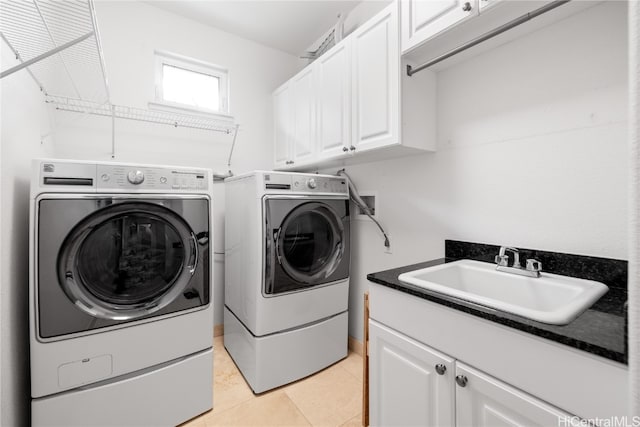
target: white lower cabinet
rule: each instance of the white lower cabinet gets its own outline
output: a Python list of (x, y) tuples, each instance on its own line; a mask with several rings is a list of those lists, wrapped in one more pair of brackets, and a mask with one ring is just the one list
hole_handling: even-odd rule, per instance
[(552, 426), (563, 425), (561, 420), (568, 420), (570, 415), (513, 387), (375, 321), (369, 320), (369, 392), (370, 424), (374, 426), (441, 426), (497, 427), (504, 426), (515, 427)]
[(370, 364), (370, 422), (372, 426), (391, 426), (395, 425), (410, 426), (451, 426), (454, 421), (454, 386), (453, 379), (455, 366), (453, 359), (376, 322), (371, 321), (369, 330), (370, 344), (369, 350)]
[(569, 425), (570, 415), (546, 403), (460, 362), (456, 362), (456, 425), (468, 427), (531, 427), (538, 426), (543, 427)]

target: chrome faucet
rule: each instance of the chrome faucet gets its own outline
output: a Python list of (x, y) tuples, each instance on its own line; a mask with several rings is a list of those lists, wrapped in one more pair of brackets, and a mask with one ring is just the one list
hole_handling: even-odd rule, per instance
[(514, 256), (513, 267), (517, 268), (521, 268), (519, 257), (519, 253), (518, 249), (512, 247), (508, 247), (502, 246), (499, 251), (499, 254), (495, 257), (495, 261), (498, 266), (508, 266), (508, 262), (509, 256), (505, 254), (507, 251), (512, 252)]
[[(509, 273), (538, 278), (542, 270), (542, 265), (540, 261), (533, 259), (527, 259), (525, 268), (520, 263), (519, 253), (518, 248), (502, 246), (499, 251), (499, 254), (495, 256), (495, 262), (497, 265), (496, 270)], [(514, 258), (512, 266), (508, 266), (509, 257), (506, 252), (511, 252)]]

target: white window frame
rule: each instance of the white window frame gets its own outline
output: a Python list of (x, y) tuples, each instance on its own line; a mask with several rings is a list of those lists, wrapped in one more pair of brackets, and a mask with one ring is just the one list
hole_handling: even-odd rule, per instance
[[(154, 109), (180, 113), (195, 113), (211, 115), (224, 119), (233, 119), (230, 109), (229, 96), (229, 72), (226, 68), (199, 60), (170, 52), (159, 50), (154, 51), (155, 61), (155, 102), (149, 102), (149, 108)], [(163, 97), (163, 65), (171, 66), (215, 77), (219, 79), (219, 107), (218, 111), (165, 100)]]

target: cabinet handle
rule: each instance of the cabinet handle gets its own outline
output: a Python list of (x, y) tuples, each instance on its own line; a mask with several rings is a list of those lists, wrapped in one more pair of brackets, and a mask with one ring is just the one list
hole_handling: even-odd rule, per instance
[(356, 147), (352, 145), (351, 147), (350, 145), (350, 150), (353, 151), (357, 148)]
[(345, 152), (349, 151), (349, 148), (345, 147), (343, 147), (343, 152)]
[(461, 387), (465, 387), (466, 386), (468, 382), (468, 378), (466, 376), (462, 375), (457, 375), (455, 379), (457, 384)]
[(462, 10), (466, 12), (468, 12), (472, 10), (472, 7), (470, 2), (465, 2), (463, 6), (462, 5)]
[(438, 375), (444, 375), (447, 369), (445, 365), (443, 364), (438, 364), (435, 366), (435, 370)]

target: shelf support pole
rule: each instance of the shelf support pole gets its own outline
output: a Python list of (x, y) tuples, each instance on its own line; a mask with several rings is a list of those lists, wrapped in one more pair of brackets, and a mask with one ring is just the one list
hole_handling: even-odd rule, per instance
[(71, 41), (59, 46), (44, 53), (33, 58), (23, 62), (7, 70), (0, 72), (0, 79), (1, 79), (31, 65), (44, 59), (59, 52), (83, 41), (94, 35), (93, 31), (88, 33)]
[(112, 129), (111, 154), (111, 158), (114, 159), (115, 157), (115, 108), (113, 104), (110, 104), (111, 113)]

